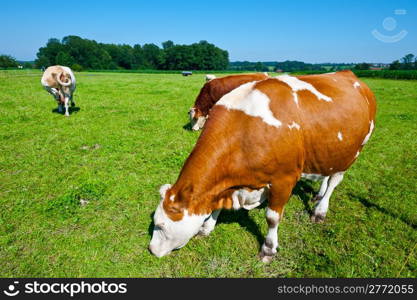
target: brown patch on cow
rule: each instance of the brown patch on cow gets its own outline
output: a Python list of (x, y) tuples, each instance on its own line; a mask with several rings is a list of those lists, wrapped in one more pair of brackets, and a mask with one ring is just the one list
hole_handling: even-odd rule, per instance
[(220, 98), (234, 89), (245, 83), (253, 81), (265, 80), (268, 76), (262, 73), (254, 73), (256, 74), (251, 74), (231, 75), (219, 78), (215, 78), (204, 84), (198, 95), (193, 106), (202, 114), (198, 116), (207, 116), (210, 110), (214, 105)]

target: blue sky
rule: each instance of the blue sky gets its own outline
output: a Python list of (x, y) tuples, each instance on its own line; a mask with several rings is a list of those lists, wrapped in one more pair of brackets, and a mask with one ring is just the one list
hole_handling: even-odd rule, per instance
[[(0, 12), (0, 54), (9, 54), (20, 60), (33, 60), (39, 47), (44, 46), (49, 38), (54, 37), (61, 39), (67, 35), (76, 35), (101, 42), (133, 44), (153, 43), (158, 44), (169, 39), (179, 44), (188, 44), (202, 40), (206, 40), (228, 51), (231, 60), (269, 61), (298, 60), (314, 63), (325, 62), (391, 62), (409, 53), (417, 54), (417, 0), (398, 0), (394, 1), (372, 0), (333, 1), (327, 0), (271, 1), (267, 0), (237, 1), (198, 0), (190, 1), (164, 1), (160, 0), (142, 1), (119, 0), (115, 1), (76, 0), (48, 1), (2, 0)], [(381, 42), (372, 35), (372, 29), (388, 36), (394, 36), (402, 31), (408, 32), (404, 38), (394, 43)], [(396, 9), (405, 9), (407, 14), (395, 14)]]

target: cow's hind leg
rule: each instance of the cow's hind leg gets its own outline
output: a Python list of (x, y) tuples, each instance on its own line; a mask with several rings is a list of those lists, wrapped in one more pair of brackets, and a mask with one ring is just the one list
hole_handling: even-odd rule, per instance
[(320, 189), (318, 193), (313, 199), (313, 200), (311, 201), (316, 202), (322, 199), (327, 189), (329, 177), (331, 176), (327, 176), (325, 177), (324, 177), (321, 184)]
[(266, 212), (266, 220), (268, 224), (268, 232), (266, 236), (265, 241), (261, 248), (261, 251), (259, 255), (260, 259), (265, 263), (269, 263), (277, 252), (278, 244), (278, 226), (283, 214), (285, 204), (286, 204), (289, 199), (292, 190), (295, 185), (297, 180), (297, 176), (289, 176), (273, 182), (270, 189), (270, 195)]
[(63, 111), (63, 106), (61, 102), (58, 102), (58, 106), (57, 110), (58, 108), (58, 113), (62, 113)]
[(212, 212), (212, 213), (209, 217), (203, 224), (198, 234), (202, 236), (207, 236), (214, 230), (217, 219), (221, 211), (221, 209), (220, 209)]
[(344, 172), (339, 172), (334, 174), (329, 177), (326, 190), (322, 198), (318, 200), (318, 201), (314, 209), (313, 214), (311, 217), (311, 220), (316, 223), (320, 223), (324, 221), (329, 205), (329, 200), (334, 190), (339, 183), (343, 180)]

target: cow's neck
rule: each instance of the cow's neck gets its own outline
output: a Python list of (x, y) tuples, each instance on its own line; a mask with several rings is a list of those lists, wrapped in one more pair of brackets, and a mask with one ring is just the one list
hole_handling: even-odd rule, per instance
[(171, 189), (172, 193), (176, 194), (175, 201), (183, 202), (183, 207), (196, 214), (211, 213), (213, 210), (229, 206), (225, 201), (231, 201), (230, 197), (231, 188), (236, 187), (241, 185), (241, 176), (237, 176), (236, 171), (236, 167), (232, 168), (224, 159), (237, 154), (231, 151), (230, 147), (224, 147), (213, 139), (206, 133), (204, 137), (200, 137), (199, 141), (184, 166), (177, 181)]

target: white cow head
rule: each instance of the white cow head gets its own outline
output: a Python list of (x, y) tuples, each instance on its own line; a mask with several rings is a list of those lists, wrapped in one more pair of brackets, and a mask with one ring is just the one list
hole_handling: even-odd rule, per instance
[(173, 201), (175, 195), (171, 195), (171, 199), (165, 200), (166, 192), (170, 189), (171, 185), (167, 184), (161, 186), (160, 191), (161, 200), (154, 214), (154, 228), (152, 238), (149, 247), (150, 252), (159, 258), (168, 254), (173, 250), (178, 249), (186, 245), (189, 240), (198, 233), (204, 222), (210, 215), (189, 215), (186, 209), (182, 210), (183, 215), (182, 219), (178, 221), (174, 221), (169, 218), (164, 209), (163, 204), (164, 201)]
[(190, 122), (192, 130), (197, 131), (203, 128), (208, 117), (209, 116), (204, 116), (201, 111), (197, 108), (194, 108), (194, 107), (189, 110), (189, 114)]

